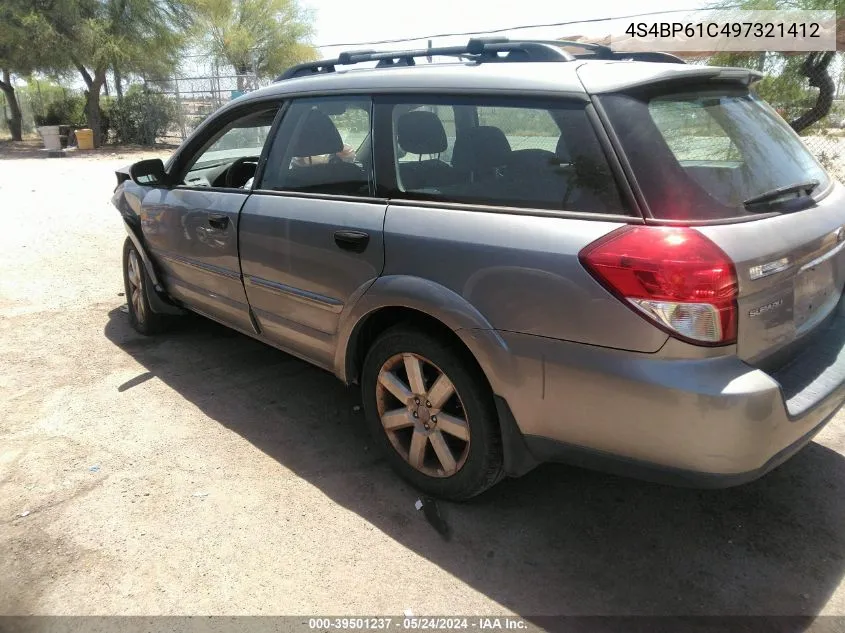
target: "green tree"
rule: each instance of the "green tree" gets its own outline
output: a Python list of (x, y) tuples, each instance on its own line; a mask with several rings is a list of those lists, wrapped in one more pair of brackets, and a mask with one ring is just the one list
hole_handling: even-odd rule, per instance
[(10, 113), (8, 124), (13, 140), (21, 140), (22, 128), (22, 115), (12, 76), (25, 78), (37, 69), (51, 63), (54, 52), (50, 49), (42, 49), (31, 45), (34, 36), (37, 21), (34, 17), (31, 4), (20, 0), (4, 0), (0, 5), (0, 90), (4, 94)]
[(219, 60), (231, 66), (238, 76), (238, 90), (245, 89), (245, 75), (251, 72), (260, 78), (274, 77), (292, 65), (316, 58), (316, 51), (309, 42), (313, 32), (313, 19), (309, 13), (301, 9), (296, 0), (196, 0), (196, 25), (201, 47)]
[[(766, 73), (767, 77), (757, 84), (758, 94), (779, 108), (795, 131), (800, 133), (827, 116), (831, 110), (836, 87), (834, 79), (830, 74), (830, 66), (836, 54), (832, 51), (793, 53), (767, 52), (759, 53), (719, 53), (710, 60), (711, 65), (725, 65), (752, 68)], [(845, 0), (746, 0), (741, 3), (741, 10), (835, 10), (839, 30), (845, 27)], [(732, 0), (715, 3), (714, 8), (724, 10), (726, 6), (737, 8)]]
[(772, 52), (750, 54), (744, 53), (720, 53), (711, 57), (710, 65), (745, 67), (765, 72), (766, 76), (755, 85), (756, 92), (774, 106), (798, 133), (805, 130), (828, 115), (832, 108), (835, 91), (835, 81), (830, 75), (830, 64), (836, 53), (832, 51), (791, 54)]
[(2, 79), (0, 79), (0, 91), (2, 91), (9, 108), (9, 118), (7, 122), (13, 141), (18, 141), (22, 140), (22, 115), (11, 74), (8, 66), (4, 64), (2, 71)]
[(181, 0), (34, 0), (39, 22), (39, 38), (35, 45), (48, 46), (61, 53), (65, 65), (54, 65), (53, 70), (60, 71), (72, 69), (79, 73), (86, 85), (86, 122), (94, 133), (95, 145), (102, 143), (102, 114), (100, 106), (100, 93), (106, 81), (106, 74), (109, 68), (138, 73), (163, 74), (172, 71), (176, 64), (191, 22), (188, 6)]

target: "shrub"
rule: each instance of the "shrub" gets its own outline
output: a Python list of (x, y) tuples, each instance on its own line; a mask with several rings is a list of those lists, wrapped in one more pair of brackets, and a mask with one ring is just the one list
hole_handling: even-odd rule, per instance
[(127, 144), (154, 145), (157, 138), (163, 135), (176, 120), (176, 110), (174, 102), (163, 94), (145, 89), (139, 86), (132, 86), (120, 102), (115, 101), (110, 104), (105, 113), (109, 126), (113, 131), (117, 142)]
[(59, 98), (54, 100), (47, 104), (45, 112), (34, 115), (36, 126), (68, 125), (71, 126), (80, 126), (85, 124), (85, 100), (82, 96), (70, 94), (66, 94)]

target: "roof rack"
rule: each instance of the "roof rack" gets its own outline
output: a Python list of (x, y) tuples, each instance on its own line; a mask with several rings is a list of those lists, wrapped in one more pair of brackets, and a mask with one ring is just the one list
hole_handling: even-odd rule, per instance
[[(620, 51), (612, 51), (612, 59), (623, 61), (636, 61), (660, 63), (665, 63), (686, 64), (686, 62), (681, 58), (672, 54), (663, 52), (651, 51), (626, 52)], [(579, 55), (578, 58), (587, 58)]]
[(583, 49), (587, 52), (573, 55), (577, 59), (592, 59), (626, 61), (636, 61), (660, 63), (668, 63), (687, 64), (682, 58), (669, 53), (653, 51), (614, 51), (609, 46), (575, 40), (530, 40), (534, 42), (567, 48), (575, 47)]
[[(668, 53), (652, 52), (617, 52), (604, 45), (568, 40), (524, 40), (512, 41), (506, 38), (471, 38), (465, 46), (456, 46), (392, 51), (354, 50), (340, 53), (337, 58), (304, 63), (291, 67), (275, 80), (279, 81), (305, 76), (335, 72), (337, 66), (346, 66), (367, 62), (377, 62), (376, 68), (399, 66), (414, 66), (418, 58), (455, 57), (479, 63), (552, 62), (565, 62), (583, 59), (624, 60), (678, 63), (686, 63), (681, 59)], [(582, 48), (586, 53), (575, 55), (562, 48)]]

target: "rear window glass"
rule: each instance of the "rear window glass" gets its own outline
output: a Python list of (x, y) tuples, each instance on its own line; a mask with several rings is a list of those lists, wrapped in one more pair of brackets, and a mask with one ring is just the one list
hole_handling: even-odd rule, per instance
[(651, 100), (649, 104), (650, 115), (677, 160), (685, 166), (700, 162), (710, 165), (714, 163), (726, 163), (736, 167), (743, 161), (734, 142), (710, 111), (714, 106), (705, 104), (700, 100), (681, 101), (663, 98)]
[(669, 219), (714, 219), (740, 216), (751, 212), (776, 211), (778, 199), (773, 200), (764, 208), (747, 205), (748, 201), (779, 188), (814, 181), (819, 182), (815, 192), (823, 191), (829, 183), (826, 173), (787, 124), (769, 106), (747, 91), (717, 94), (712, 92), (669, 94), (640, 99), (630, 96), (614, 95), (603, 98), (654, 217)]

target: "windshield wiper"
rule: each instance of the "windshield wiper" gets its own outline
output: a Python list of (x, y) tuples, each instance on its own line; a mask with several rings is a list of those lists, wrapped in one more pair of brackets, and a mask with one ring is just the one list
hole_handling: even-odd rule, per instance
[(746, 206), (768, 202), (787, 194), (805, 192), (805, 196), (810, 196), (814, 189), (818, 187), (820, 183), (816, 180), (809, 180), (811, 181), (802, 182), (777, 188), (747, 199), (742, 203)]

